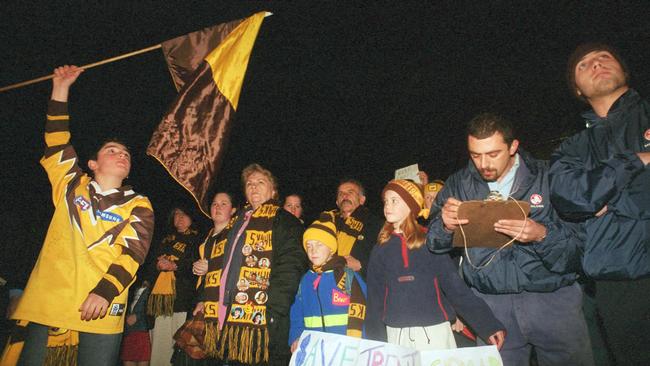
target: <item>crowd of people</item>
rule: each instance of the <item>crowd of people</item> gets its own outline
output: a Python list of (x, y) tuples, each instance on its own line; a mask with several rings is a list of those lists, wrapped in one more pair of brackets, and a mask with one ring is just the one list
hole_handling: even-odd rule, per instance
[[(34, 365), (45, 364), (114, 365), (121, 359), (125, 365), (287, 365), (305, 329), (382, 341), (420, 350), (447, 349), (471, 345), (496, 345), (505, 365), (644, 365), (650, 362), (644, 331), (650, 327), (650, 118), (650, 104), (628, 86), (629, 72), (621, 56), (609, 45), (592, 43), (579, 46), (569, 60), (567, 74), (570, 89), (593, 109), (586, 113), (587, 129), (564, 141), (548, 162), (534, 158), (519, 143), (512, 123), (498, 114), (479, 113), (467, 125), (468, 164), (444, 180), (429, 181), (422, 171), (419, 181), (389, 178), (382, 192), (383, 218), (367, 208), (363, 183), (344, 178), (336, 188), (336, 209), (322, 212), (313, 223), (304, 222), (302, 195), (293, 193), (279, 200), (277, 180), (271, 171), (256, 163), (246, 167), (240, 176), (246, 202), (240, 205), (230, 191), (215, 194), (209, 209), (213, 225), (205, 236), (196, 229), (190, 209), (176, 206), (169, 215), (169, 233), (150, 249), (154, 214), (147, 198), (122, 185), (131, 168), (129, 148), (118, 141), (105, 141), (87, 164), (93, 175), (84, 174), (69, 140), (68, 90), (83, 70), (73, 66), (56, 68), (45, 130), (46, 150), (41, 162), (50, 177), (55, 213), (37, 263), (15, 309), (9, 309), (21, 336), (11, 338), (3, 355), (3, 364)], [(492, 230), (512, 240), (497, 248), (475, 245), (458, 249), (453, 239), (471, 220), (459, 217), (460, 208), (466, 201), (482, 201), (488, 198), (529, 202), (530, 214), (518, 219), (496, 218)], [(201, 359), (174, 341), (189, 319), (203, 322), (195, 346), (200, 348)], [(585, 319), (585, 284), (595, 284), (595, 294), (588, 292), (598, 310), (598, 325)], [(147, 255), (156, 257), (146, 276), (134, 276)], [(594, 351), (605, 338), (608, 352), (605, 358), (596, 357)]]

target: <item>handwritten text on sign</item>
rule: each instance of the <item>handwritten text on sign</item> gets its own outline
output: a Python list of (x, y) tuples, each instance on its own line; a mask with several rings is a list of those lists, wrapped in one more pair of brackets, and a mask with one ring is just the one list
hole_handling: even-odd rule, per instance
[(300, 339), (298, 348), (291, 358), (290, 366), (409, 366), (503, 366), (502, 360), (495, 346), (461, 348), (451, 350), (419, 351), (408, 348), (386, 343), (359, 339), (351, 337), (311, 331), (304, 331)]

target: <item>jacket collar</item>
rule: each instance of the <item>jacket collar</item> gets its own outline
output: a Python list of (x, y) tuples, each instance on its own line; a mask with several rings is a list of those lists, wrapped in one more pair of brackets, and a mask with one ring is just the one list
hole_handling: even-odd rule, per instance
[(593, 109), (583, 113), (582, 116), (585, 121), (586, 127), (589, 128), (594, 126), (597, 124), (602, 125), (601, 121), (605, 121), (616, 117), (626, 110), (632, 105), (637, 103), (641, 98), (639, 94), (633, 89), (631, 88), (618, 98), (609, 110), (606, 117), (601, 117), (596, 114)]

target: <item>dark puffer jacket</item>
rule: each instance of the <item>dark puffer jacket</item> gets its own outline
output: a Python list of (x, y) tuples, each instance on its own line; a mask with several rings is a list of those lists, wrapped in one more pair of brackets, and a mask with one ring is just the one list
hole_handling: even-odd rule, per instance
[[(466, 282), (481, 292), (489, 294), (517, 293), (524, 291), (537, 292), (551, 292), (559, 288), (570, 285), (576, 280), (580, 265), (581, 253), (584, 237), (583, 228), (578, 224), (569, 223), (562, 220), (552, 207), (549, 200), (550, 192), (547, 172), (549, 167), (545, 161), (537, 160), (520, 148), (519, 154), (522, 161), (516, 173), (511, 196), (518, 200), (533, 202), (529, 218), (547, 227), (547, 235), (543, 241), (523, 244), (516, 241), (511, 245), (500, 251), (493, 248), (468, 248), (468, 254), (475, 265), (483, 264), (496, 255), (488, 266), (482, 269), (475, 269), (465, 259), (463, 263), (463, 271)], [(452, 234), (444, 229), (441, 214), (442, 207), (450, 196), (462, 201), (486, 199), (490, 189), (470, 160), (466, 167), (450, 176), (431, 208), (429, 231), (427, 235), (427, 245), (433, 252), (444, 253), (452, 249)]]
[[(549, 174), (551, 181), (551, 199), (558, 212), (570, 219), (584, 221), (587, 235), (583, 263), (584, 271), (593, 278), (616, 280), (650, 277), (650, 166), (644, 166), (636, 152), (650, 152), (650, 103), (642, 99), (635, 90), (630, 89), (615, 102), (605, 118), (600, 118), (592, 111), (584, 114), (588, 128), (565, 141), (552, 156)], [(605, 204), (608, 212), (598, 218), (594, 216)]]

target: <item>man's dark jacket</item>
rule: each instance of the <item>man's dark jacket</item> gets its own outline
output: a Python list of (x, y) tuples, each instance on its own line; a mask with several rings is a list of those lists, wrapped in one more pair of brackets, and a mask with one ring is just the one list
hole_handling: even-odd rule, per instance
[[(494, 248), (468, 248), (468, 255), (475, 266), (483, 265), (494, 255), (494, 259), (484, 269), (474, 269), (465, 257), (463, 261), (463, 274), (467, 283), (481, 292), (489, 294), (519, 293), (523, 291), (538, 292), (550, 292), (573, 283), (576, 279), (580, 261), (580, 251), (583, 244), (584, 234), (580, 225), (564, 222), (553, 209), (549, 200), (548, 163), (535, 159), (521, 148), (519, 148), (520, 162), (510, 195), (517, 200), (530, 202), (533, 197), (529, 218), (547, 227), (547, 236), (540, 242), (522, 243), (516, 242), (500, 251)], [(452, 247), (453, 234), (446, 231), (443, 225), (441, 214), (442, 207), (450, 196), (462, 201), (483, 200), (489, 195), (489, 187), (470, 160), (468, 165), (448, 178), (443, 189), (438, 195), (431, 209), (429, 230), (427, 236), (427, 244), (429, 249), (437, 253), (448, 252)]]
[[(592, 110), (584, 114), (588, 128), (565, 141), (552, 156), (550, 172), (552, 199), (555, 208), (564, 216), (574, 220), (585, 221), (587, 236), (583, 264), (585, 272), (593, 278), (617, 280), (650, 277), (650, 166), (644, 166), (636, 152), (650, 152), (650, 103), (642, 99), (635, 90), (630, 89), (615, 102), (605, 118), (599, 118)], [(607, 212), (598, 218), (594, 215), (607, 204)]]

